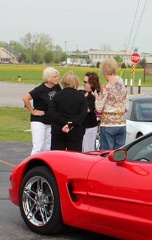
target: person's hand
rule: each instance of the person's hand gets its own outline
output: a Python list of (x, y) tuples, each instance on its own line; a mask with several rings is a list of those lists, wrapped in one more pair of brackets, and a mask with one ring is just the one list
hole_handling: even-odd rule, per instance
[(104, 85), (102, 88), (102, 94), (107, 94), (107, 91)]
[(66, 124), (66, 125), (62, 127), (62, 131), (65, 133), (68, 133), (70, 130), (68, 124)]
[(62, 127), (62, 131), (65, 133), (67, 133), (74, 127), (71, 126), (72, 122), (68, 122), (65, 126)]
[(34, 109), (32, 113), (32, 115), (38, 116), (42, 116), (46, 113), (43, 111)]
[(92, 95), (94, 96), (97, 101), (99, 97), (97, 90), (93, 91), (95, 92), (92, 91)]
[(87, 91), (84, 95), (86, 98), (88, 96), (88, 92)]

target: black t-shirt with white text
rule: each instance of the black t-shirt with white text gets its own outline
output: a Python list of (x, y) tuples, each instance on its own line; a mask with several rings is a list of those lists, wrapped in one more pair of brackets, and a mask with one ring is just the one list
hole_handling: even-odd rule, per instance
[(30, 120), (31, 122), (34, 121), (41, 122), (45, 124), (51, 124), (52, 120), (52, 119), (49, 113), (48, 114), (48, 110), (50, 103), (52, 100), (55, 94), (61, 90), (61, 88), (59, 84), (54, 85), (52, 88), (48, 88), (43, 82), (42, 84), (35, 88), (31, 91), (29, 93), (31, 96), (33, 100), (33, 108), (35, 109), (44, 111), (46, 113), (42, 116), (36, 116), (31, 114)]

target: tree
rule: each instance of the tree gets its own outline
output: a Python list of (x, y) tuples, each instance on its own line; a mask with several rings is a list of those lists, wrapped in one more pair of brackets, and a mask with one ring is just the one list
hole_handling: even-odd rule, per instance
[(52, 51), (49, 51), (45, 53), (44, 58), (45, 63), (50, 63), (53, 59), (53, 55)]
[(8, 46), (8, 43), (4, 42), (5, 41), (0, 41), (0, 47), (4, 47)]
[(18, 61), (19, 63), (23, 63), (22, 62), (26, 63), (26, 55), (23, 53), (19, 56)]
[(43, 63), (41, 61), (38, 53), (33, 53), (32, 58), (32, 62), (34, 63), (38, 63), (36, 64), (41, 63)]
[(61, 62), (61, 60), (63, 53), (62, 48), (58, 45), (57, 45), (53, 47), (53, 52), (52, 50), (53, 58), (54, 62), (57, 63)]
[(101, 67), (100, 66), (100, 62), (98, 61), (96, 65), (97, 68)]
[[(23, 37), (19, 39), (19, 42), (15, 41), (10, 41), (9, 43), (1, 41), (0, 42), (0, 47), (9, 48), (11, 48), (14, 52), (18, 54), (18, 60), (21, 64), (21, 62), (29, 63), (33, 64), (34, 62), (37, 63), (42, 63), (52, 61), (54, 60), (54, 62), (59, 63), (61, 62), (61, 58), (63, 57), (63, 54), (62, 48), (58, 45), (54, 46), (52, 42), (52, 37), (51, 39), (49, 35), (41, 33), (37, 33), (33, 34), (32, 33), (28, 33), (23, 36)], [(65, 59), (67, 57), (65, 56), (64, 56)]]
[(126, 68), (126, 66), (124, 62), (123, 62), (121, 66), (121, 68)]
[(26, 53), (28, 62), (31, 63), (33, 63), (33, 57), (35, 54), (39, 55), (39, 60), (40, 62), (44, 62), (44, 56), (45, 52), (52, 49), (53, 47), (52, 43), (52, 39), (47, 34), (41, 33), (40, 34), (36, 33), (32, 35), (31, 33), (27, 33), (24, 37), (20, 39), (20, 42), (22, 46)]
[(61, 57), (61, 62), (67, 61), (68, 55), (65, 53), (63, 53)]
[(142, 59), (141, 60), (139, 64), (142, 68), (145, 68), (146, 64), (146, 59), (144, 58)]
[(19, 42), (15, 41), (10, 41), (9, 43), (9, 47), (11, 47), (15, 52), (19, 54), (23, 53), (23, 48), (21, 44)]
[(118, 54), (117, 56), (113, 58), (117, 61), (118, 65), (120, 65), (123, 61), (122, 56), (121, 58)]

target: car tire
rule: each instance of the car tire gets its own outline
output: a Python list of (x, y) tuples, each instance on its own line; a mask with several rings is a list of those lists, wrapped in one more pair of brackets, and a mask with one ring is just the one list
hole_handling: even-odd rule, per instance
[(21, 184), (19, 204), (21, 214), (26, 225), (33, 231), (39, 234), (47, 235), (52, 234), (57, 234), (63, 229), (63, 225), (61, 213), (61, 208), (58, 187), (55, 178), (51, 171), (45, 166), (39, 166), (30, 170), (25, 176)]

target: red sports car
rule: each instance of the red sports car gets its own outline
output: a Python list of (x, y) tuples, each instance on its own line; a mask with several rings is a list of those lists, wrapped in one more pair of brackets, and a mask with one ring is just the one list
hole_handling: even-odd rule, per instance
[(60, 231), (67, 225), (123, 239), (145, 240), (152, 239), (152, 133), (150, 133), (121, 148), (113, 151), (97, 151), (85, 153), (72, 152), (68, 151), (51, 151), (37, 154), (29, 157), (24, 160), (17, 166), (13, 170), (10, 177), (11, 185), (9, 192), (11, 201), (19, 207), (23, 218), (28, 227), (33, 231), (40, 234), (55, 234)]

